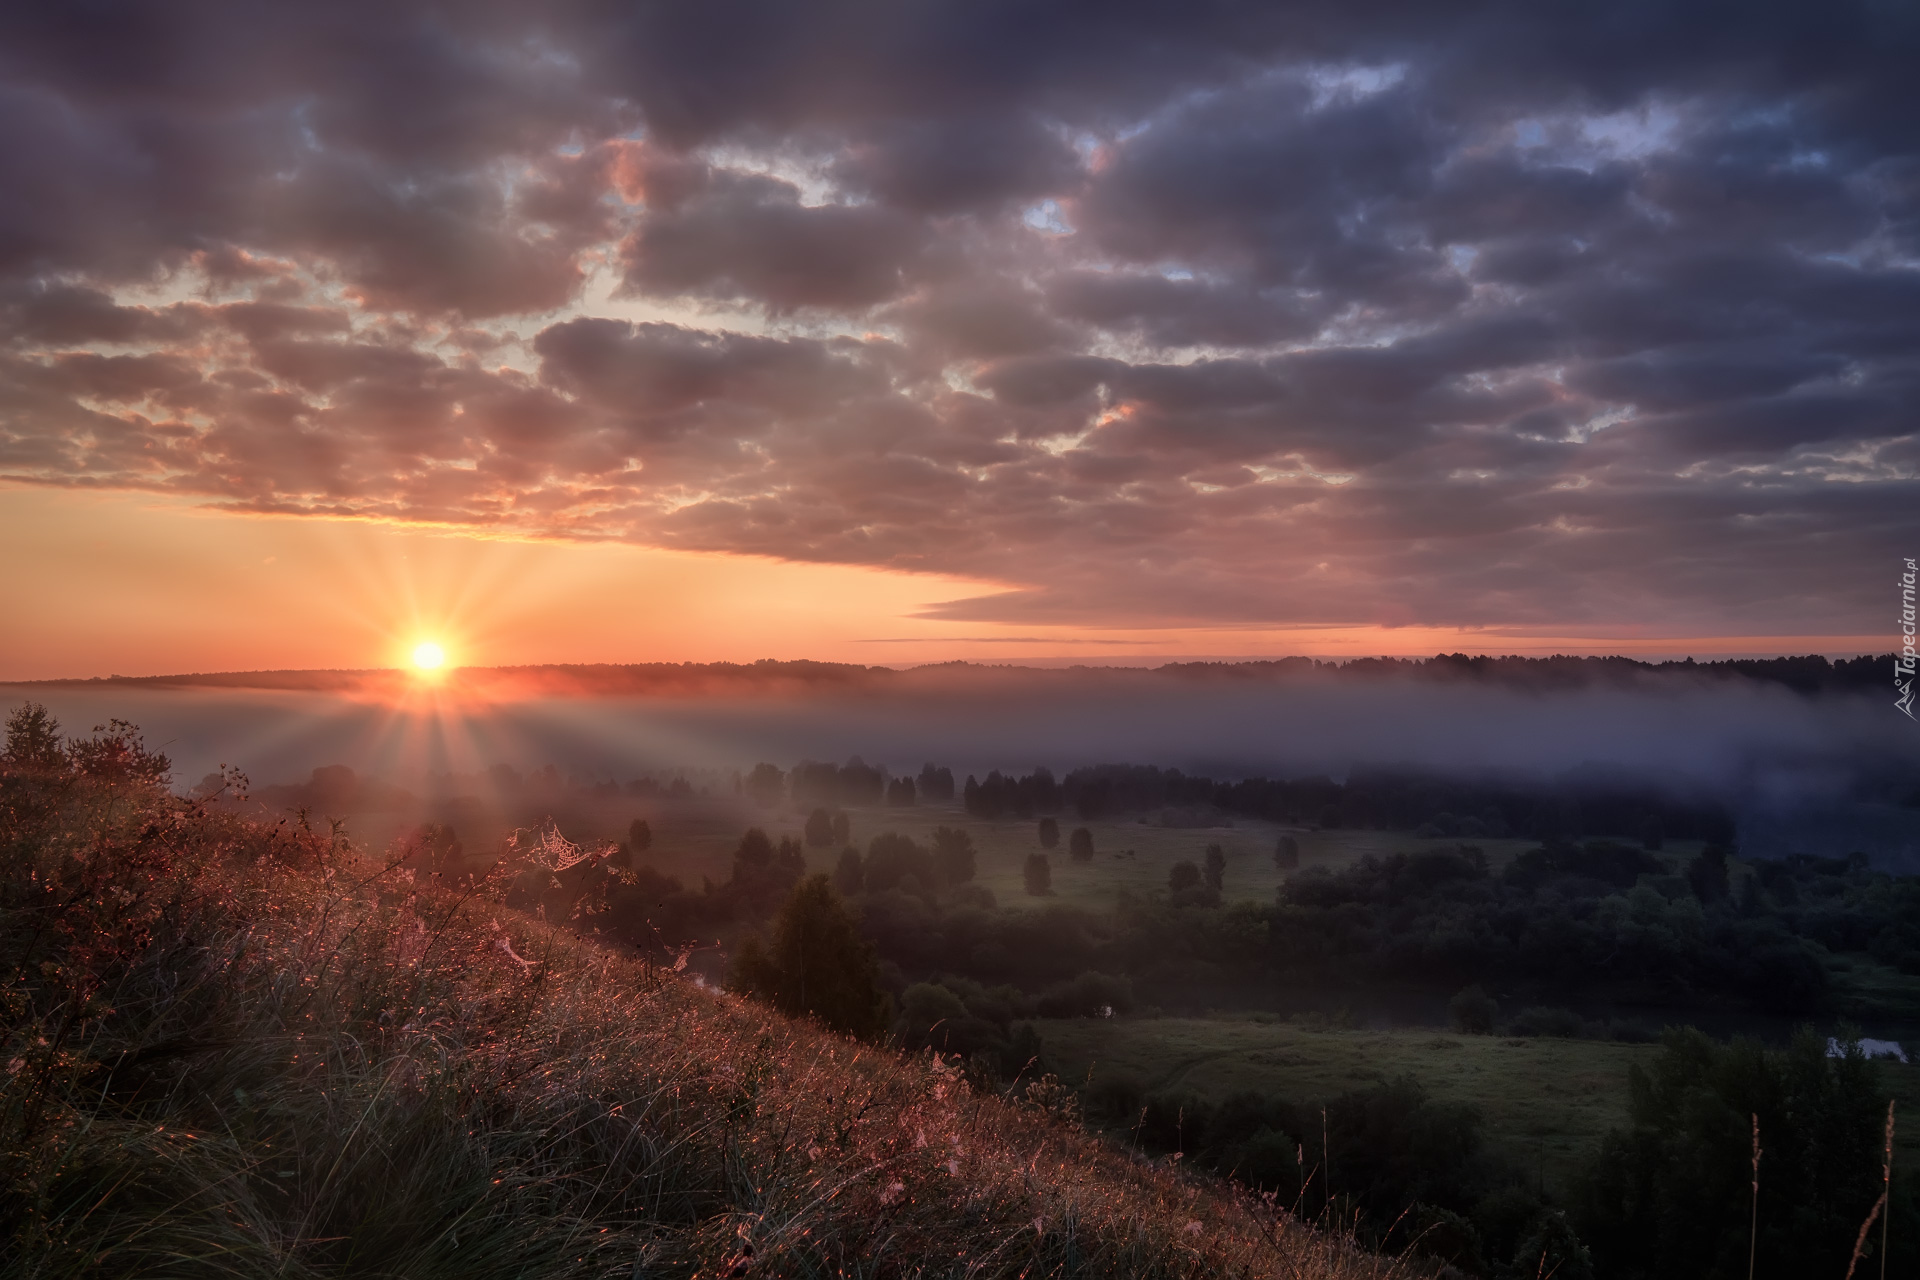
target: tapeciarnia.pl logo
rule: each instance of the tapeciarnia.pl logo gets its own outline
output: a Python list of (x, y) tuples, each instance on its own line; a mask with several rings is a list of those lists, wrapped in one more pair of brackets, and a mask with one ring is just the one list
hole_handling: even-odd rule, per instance
[(1894, 681), (1899, 694), (1894, 706), (1911, 719), (1916, 719), (1914, 709), (1914, 679), (1916, 668), (1916, 560), (1908, 557), (1905, 561), (1905, 571), (1901, 576), (1901, 607), (1899, 620), (1903, 643), (1895, 662)]

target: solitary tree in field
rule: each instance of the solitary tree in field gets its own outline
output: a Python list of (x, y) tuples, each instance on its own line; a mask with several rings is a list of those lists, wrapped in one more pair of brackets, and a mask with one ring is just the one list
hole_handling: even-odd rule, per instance
[(1051, 877), (1049, 860), (1045, 854), (1036, 853), (1028, 856), (1025, 863), (1023, 876), (1026, 890), (1030, 895), (1043, 896), (1051, 894)]
[(1041, 818), (1038, 827), (1038, 838), (1043, 849), (1051, 850), (1057, 846), (1059, 839), (1059, 828), (1057, 820), (1051, 817)]
[(1297, 839), (1290, 835), (1282, 835), (1278, 840), (1274, 855), (1275, 867), (1284, 871), (1298, 868), (1300, 861), (1300, 852)]
[(814, 1017), (830, 1028), (862, 1039), (875, 1039), (887, 1029), (889, 1011), (874, 948), (865, 938), (824, 874), (807, 877), (794, 888), (775, 919), (770, 942), (750, 936), (737, 953), (727, 981), (730, 988), (763, 1000), (791, 1015)]
[(1210, 844), (1205, 848), (1204, 863), (1204, 880), (1208, 889), (1217, 895), (1222, 890), (1226, 860), (1223, 848), (1220, 844)]
[(1191, 861), (1183, 860), (1174, 864), (1169, 873), (1169, 889), (1176, 893), (1197, 888), (1202, 884), (1202, 876), (1199, 868)]
[(1083, 827), (1074, 829), (1070, 836), (1069, 843), (1070, 858), (1077, 862), (1091, 862), (1094, 857), (1094, 843), (1092, 834), (1089, 829)]
[(633, 855), (643, 854), (651, 848), (652, 834), (647, 820), (637, 818), (630, 823), (627, 845)]

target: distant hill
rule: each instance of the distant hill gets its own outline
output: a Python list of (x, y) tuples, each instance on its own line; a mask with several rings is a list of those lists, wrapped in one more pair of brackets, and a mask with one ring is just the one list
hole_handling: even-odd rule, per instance
[[(1421, 659), (1377, 658), (1325, 661), (1301, 657), (1239, 662), (1182, 662), (1153, 667), (1085, 666), (1042, 668), (951, 662), (902, 669), (827, 662), (762, 660), (752, 663), (559, 664), (455, 669), (440, 677), (450, 688), (486, 694), (532, 696), (636, 696), (761, 695), (837, 689), (909, 689), (1029, 680), (1064, 688), (1092, 680), (1131, 682), (1154, 680), (1276, 682), (1314, 678), (1365, 681), (1400, 679), (1444, 683), (1476, 683), (1539, 690), (1672, 679), (1755, 682), (1783, 686), (1804, 694), (1893, 691), (1892, 654), (1833, 659), (1818, 655), (1697, 662), (1691, 660), (1651, 663), (1618, 656), (1473, 656), (1456, 653)], [(104, 686), (384, 693), (416, 687), (417, 675), (397, 669), (236, 672), (9, 682), (43, 687)]]

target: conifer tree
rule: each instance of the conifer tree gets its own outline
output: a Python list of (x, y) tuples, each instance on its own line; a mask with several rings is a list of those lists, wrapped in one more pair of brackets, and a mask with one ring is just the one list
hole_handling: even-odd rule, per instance
[(861, 935), (855, 920), (823, 873), (804, 878), (788, 897), (774, 921), (770, 940), (751, 937), (739, 948), (729, 975), (729, 988), (768, 1002), (789, 1015), (814, 1017), (829, 1028), (862, 1039), (876, 1039), (888, 1026), (890, 1011), (880, 980), (875, 947)]

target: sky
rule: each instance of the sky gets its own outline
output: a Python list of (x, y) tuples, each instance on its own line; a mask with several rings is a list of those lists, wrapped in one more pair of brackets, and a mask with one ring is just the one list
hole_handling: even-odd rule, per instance
[(1890, 651), (1903, 558), (1920, 554), (1915, 438), (1920, 362), (1920, 8), (1896, 3), (1013, 3), (1009, 0), (497, 4), (93, 0), (0, 7), (0, 582), (11, 596), (0, 678), (397, 664), (418, 638), (443, 640), (454, 663), (747, 660), (1136, 662), (1205, 655), (1578, 651), (1648, 655)]

